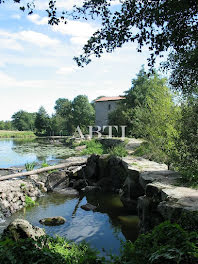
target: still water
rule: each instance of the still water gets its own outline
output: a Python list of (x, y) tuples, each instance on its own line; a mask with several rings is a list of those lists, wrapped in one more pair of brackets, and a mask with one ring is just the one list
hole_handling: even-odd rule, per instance
[[(39, 205), (19, 211), (6, 220), (6, 222), (0, 224), (0, 231), (2, 231), (10, 222), (16, 218), (22, 218), (27, 220), (34, 225), (45, 228), (47, 234), (52, 235), (60, 235), (76, 242), (80, 242), (84, 240), (104, 254), (103, 250), (117, 254), (119, 253), (121, 241), (125, 241), (127, 239), (134, 241), (138, 235), (138, 217), (127, 212), (124, 208), (120, 200), (118, 195), (112, 194), (100, 194), (92, 196), (83, 197), (81, 200), (77, 198), (73, 199), (60, 195), (52, 193), (38, 199)], [(40, 219), (47, 217), (51, 217), (53, 216), (62, 216), (66, 218), (66, 224), (59, 226), (42, 226), (39, 222)], [(80, 206), (85, 204), (88, 202), (98, 207), (95, 212), (91, 211), (84, 211)]]
[[(104, 254), (103, 247), (106, 251), (110, 251), (115, 254), (118, 254), (121, 242), (127, 239), (134, 241), (138, 235), (138, 217), (133, 215), (124, 208), (120, 200), (118, 195), (112, 194), (99, 194), (94, 196), (88, 196), (81, 199), (74, 198), (72, 199), (65, 196), (51, 193), (44, 196), (38, 199), (39, 205), (30, 208), (24, 209), (16, 213), (9, 218), (5, 219), (0, 224), (0, 233), (13, 220), (17, 218), (22, 218), (26, 219), (34, 225), (45, 228), (47, 234), (52, 235), (60, 235), (77, 242), (84, 240)], [(32, 140), (0, 139), (0, 168), (24, 166), (25, 163), (35, 161), (39, 163), (44, 160), (54, 162), (63, 158), (73, 155), (74, 151), (62, 145), (53, 145), (45, 140), (40, 140), (36, 139)], [(40, 219), (53, 216), (61, 216), (65, 217), (67, 221), (64, 225), (53, 227), (48, 227), (42, 226), (39, 222)], [(85, 204), (88, 202), (98, 207), (95, 212), (81, 210), (81, 205)]]
[(74, 150), (68, 148), (63, 145), (55, 145), (44, 139), (30, 139), (26, 140), (22, 139), (0, 139), (0, 168), (15, 167), (24, 166), (25, 163), (32, 162), (41, 162), (45, 160), (48, 161), (56, 161), (60, 159), (66, 158), (74, 154)]

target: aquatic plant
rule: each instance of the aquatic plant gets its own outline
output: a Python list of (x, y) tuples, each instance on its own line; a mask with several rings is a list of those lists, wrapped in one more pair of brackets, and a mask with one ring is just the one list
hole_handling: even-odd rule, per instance
[(25, 163), (25, 167), (26, 171), (30, 171), (33, 170), (36, 165), (36, 162), (33, 162), (29, 163)]
[(25, 206), (28, 207), (35, 206), (36, 204), (37, 203), (33, 200), (32, 199), (32, 198), (26, 195), (25, 198)]

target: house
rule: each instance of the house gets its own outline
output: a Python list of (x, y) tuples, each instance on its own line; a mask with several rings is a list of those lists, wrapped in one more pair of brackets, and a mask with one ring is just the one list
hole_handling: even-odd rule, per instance
[(108, 125), (108, 117), (109, 113), (115, 110), (117, 105), (119, 101), (125, 99), (125, 97), (121, 96), (116, 96), (114, 97), (102, 97), (98, 99), (95, 100), (95, 110), (96, 114), (95, 121), (95, 125), (98, 126), (102, 127)]

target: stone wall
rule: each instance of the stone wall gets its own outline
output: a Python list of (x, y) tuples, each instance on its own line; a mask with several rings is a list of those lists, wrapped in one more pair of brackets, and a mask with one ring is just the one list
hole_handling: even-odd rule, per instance
[(161, 222), (167, 220), (180, 223), (186, 223), (190, 230), (198, 228), (198, 191), (188, 188), (175, 186), (180, 176), (176, 173), (168, 170), (164, 164), (159, 164), (139, 158), (123, 159), (106, 155), (99, 156), (94, 154), (88, 158), (84, 157), (73, 157), (68, 160), (68, 165), (63, 169), (38, 175), (34, 175), (25, 180), (12, 180), (0, 182), (0, 210), (4, 216), (8, 216), (25, 206), (25, 195), (29, 196), (34, 200), (47, 191), (56, 192), (73, 197), (84, 195), (90, 192), (110, 192), (119, 193), (123, 205), (134, 214), (138, 214), (140, 221), (140, 231), (144, 232), (149, 230)]

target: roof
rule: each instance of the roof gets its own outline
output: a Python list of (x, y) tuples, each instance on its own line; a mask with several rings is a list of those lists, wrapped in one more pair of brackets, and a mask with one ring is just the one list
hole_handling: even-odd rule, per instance
[(113, 101), (122, 100), (126, 98), (122, 96), (115, 96), (113, 97), (102, 97), (98, 99), (95, 100), (95, 102), (109, 101)]

